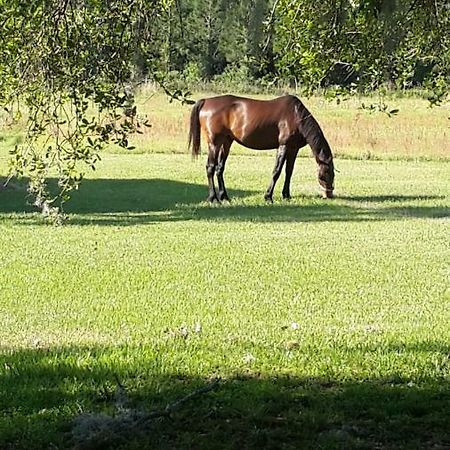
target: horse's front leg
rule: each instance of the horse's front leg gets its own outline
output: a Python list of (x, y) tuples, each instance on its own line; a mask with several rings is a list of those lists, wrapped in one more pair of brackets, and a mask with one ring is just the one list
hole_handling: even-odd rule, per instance
[(280, 145), (277, 152), (275, 167), (273, 171), (272, 178), (271, 182), (265, 194), (264, 198), (268, 201), (272, 202), (274, 188), (283, 168), (286, 159), (287, 149), (286, 145)]
[(290, 183), (295, 163), (296, 159), (299, 149), (297, 148), (292, 148), (287, 151), (286, 161), (285, 176), (284, 187), (283, 185), (282, 195), (284, 199), (291, 199), (290, 192)]

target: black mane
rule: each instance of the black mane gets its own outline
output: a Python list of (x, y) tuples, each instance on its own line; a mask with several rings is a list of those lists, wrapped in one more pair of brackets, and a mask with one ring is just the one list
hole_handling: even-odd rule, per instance
[(320, 126), (314, 117), (298, 98), (295, 107), (298, 119), (299, 131), (304, 137), (311, 148), (315, 157), (319, 162), (327, 164), (332, 160), (332, 154), (331, 149), (326, 139)]

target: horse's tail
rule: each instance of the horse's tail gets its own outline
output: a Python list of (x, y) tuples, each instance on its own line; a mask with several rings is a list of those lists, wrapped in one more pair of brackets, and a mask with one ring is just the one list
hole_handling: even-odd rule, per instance
[(200, 111), (205, 101), (206, 100), (202, 99), (197, 101), (192, 110), (190, 118), (189, 143), (189, 148), (192, 148), (192, 156), (197, 157), (200, 153), (200, 148), (201, 134), (199, 116)]

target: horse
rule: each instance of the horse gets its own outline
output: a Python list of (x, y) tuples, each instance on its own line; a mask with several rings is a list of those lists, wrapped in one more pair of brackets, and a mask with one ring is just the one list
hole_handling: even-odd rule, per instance
[[(193, 107), (190, 118), (189, 143), (194, 158), (200, 154), (201, 131), (206, 135), (208, 150), (206, 170), (209, 189), (208, 202), (230, 201), (225, 185), (223, 176), (231, 145), (235, 141), (250, 149), (262, 150), (277, 149), (276, 160), (271, 181), (264, 195), (266, 200), (272, 202), (273, 192), (284, 165), (286, 163), (284, 186), (282, 192), (283, 199), (290, 199), (290, 181), (299, 149), (308, 144), (311, 148), (318, 166), (318, 180), (323, 192), (323, 198), (332, 198), (334, 187), (334, 173), (333, 156), (329, 145), (318, 123), (299, 98), (290, 94), (271, 100), (259, 100), (229, 95), (225, 95), (198, 100)], [(218, 190), (216, 190), (214, 182), (214, 173), (217, 177)]]

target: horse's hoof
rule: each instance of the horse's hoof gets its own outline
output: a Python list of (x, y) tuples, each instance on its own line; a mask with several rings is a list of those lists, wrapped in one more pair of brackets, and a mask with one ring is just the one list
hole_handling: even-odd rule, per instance
[(322, 198), (325, 199), (332, 199), (334, 198), (333, 191), (325, 191), (323, 192), (322, 193)]
[(273, 203), (273, 201), (272, 196), (266, 194), (264, 197), (264, 199), (267, 200), (265, 201), (269, 203)]
[(217, 196), (213, 195), (215, 196), (211, 196), (207, 198), (207, 200), (210, 204), (219, 203), (220, 203), (220, 201)]
[(291, 200), (291, 196), (289, 194), (287, 195), (283, 194), (283, 199), (289, 201)]
[(219, 200), (222, 201), (231, 202), (231, 201), (227, 194), (219, 194)]

